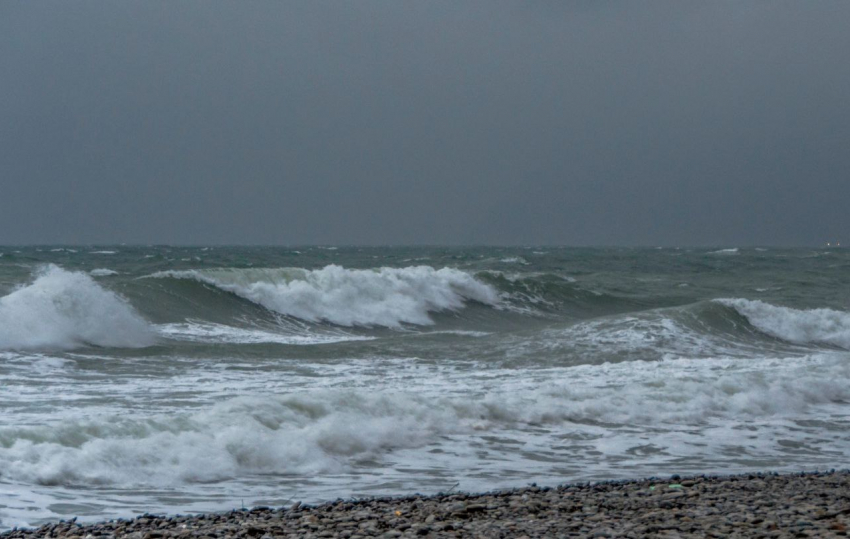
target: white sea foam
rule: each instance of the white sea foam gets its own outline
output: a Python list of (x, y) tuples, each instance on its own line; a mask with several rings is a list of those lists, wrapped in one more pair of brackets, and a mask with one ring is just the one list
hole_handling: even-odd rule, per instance
[(195, 342), (231, 344), (256, 344), (269, 343), (295, 345), (309, 345), (361, 340), (370, 340), (369, 337), (337, 333), (320, 334), (307, 332), (298, 334), (279, 333), (258, 328), (242, 328), (222, 324), (203, 322), (191, 322), (156, 325), (156, 330), (162, 335), (171, 339)]
[(733, 308), (746, 318), (754, 327), (767, 334), (785, 341), (798, 344), (826, 344), (850, 350), (850, 313), (825, 308), (802, 310), (773, 305), (762, 301), (736, 298), (738, 299), (720, 299), (716, 301)]
[[(488, 380), (457, 380), (435, 392), (368, 388), (340, 390), (314, 389), (283, 395), (255, 395), (235, 398), (198, 411), (141, 418), (107, 417), (85, 420), (66, 419), (51, 427), (0, 427), (0, 475), (3, 479), (49, 485), (106, 485), (166, 487), (170, 485), (225, 480), (254, 474), (343, 472), (359, 462), (392, 459), (397, 450), (419, 451), (423, 455), (434, 445), (457, 449), (477, 444), (489, 433), (523, 437), (551, 447), (564, 446), (560, 435), (585, 431), (596, 434), (599, 422), (609, 425), (604, 431), (604, 445), (598, 447), (566, 448), (561, 458), (587, 458), (599, 463), (598, 448), (616, 454), (635, 442), (633, 434), (641, 426), (651, 426), (653, 431), (690, 432), (742, 423), (770, 431), (774, 418), (804, 417), (812, 408), (827, 407), (835, 414), (850, 397), (850, 388), (844, 381), (850, 373), (846, 358), (821, 357), (797, 360), (740, 362), (725, 360), (642, 362), (548, 370), (539, 374), (542, 380), (515, 376), (515, 372), (493, 372)], [(667, 445), (663, 435), (654, 442), (673, 452), (685, 449)], [(494, 461), (497, 465), (506, 456), (499, 452)]]
[(460, 310), (469, 299), (491, 305), (499, 304), (499, 294), (494, 288), (459, 270), (448, 268), (436, 269), (425, 266), (368, 270), (348, 269), (335, 265), (315, 270), (291, 269), (234, 269), (171, 271), (157, 273), (152, 277), (167, 277), (197, 280), (235, 294), (276, 312), (312, 322), (324, 321), (343, 326), (383, 326), (395, 328), (403, 324), (429, 325), (433, 323), (428, 313), (449, 310)]
[(112, 255), (117, 253), (117, 251), (105, 250), (100, 250), (98, 251), (92, 251), (88, 253), (91, 254), (95, 254)]
[(80, 272), (70, 272), (50, 264), (39, 270), (34, 281), (0, 299), (0, 349), (23, 349), (44, 348), (67, 349), (85, 345), (124, 347), (139, 347), (151, 344), (154, 339), (148, 325), (125, 300), (116, 294), (101, 287), (87, 274)]
[(469, 337), (485, 337), (490, 335), (493, 333), (479, 331), (467, 330), (440, 330), (438, 331), (430, 331), (421, 333), (421, 335), (436, 335), (440, 334), (455, 335)]
[(728, 248), (710, 252), (709, 254), (724, 255), (731, 255), (738, 254), (739, 250), (738, 248)]
[(99, 276), (108, 276), (117, 275), (119, 272), (106, 268), (97, 268), (90, 271), (90, 275), (98, 277)]
[(694, 329), (662, 310), (637, 315), (625, 315), (588, 320), (560, 329), (551, 329), (544, 332), (545, 338), (538, 342), (521, 340), (513, 344), (513, 356), (553, 356), (578, 357), (585, 356), (592, 362), (634, 360), (663, 357), (703, 358), (720, 356), (735, 357), (747, 351), (743, 343), (733, 343), (721, 336)]

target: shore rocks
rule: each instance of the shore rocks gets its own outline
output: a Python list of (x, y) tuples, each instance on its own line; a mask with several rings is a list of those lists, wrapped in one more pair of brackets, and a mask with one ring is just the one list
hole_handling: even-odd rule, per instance
[(283, 537), (363, 539), (372, 537), (393, 538), (444, 537), (499, 538), (727, 537), (846, 537), (850, 526), (850, 471), (786, 475), (752, 474), (739, 476), (678, 478), (568, 485), (553, 488), (532, 486), (527, 488), (478, 494), (455, 493), (442, 495), (338, 501), (315, 506), (297, 504), (279, 509), (264, 507), (218, 514), (172, 517), (145, 515), (133, 519), (82, 525), (74, 520), (46, 525), (36, 529), (13, 530), (0, 535), (0, 539), (47, 537), (74, 539), (258, 538), (265, 539)]

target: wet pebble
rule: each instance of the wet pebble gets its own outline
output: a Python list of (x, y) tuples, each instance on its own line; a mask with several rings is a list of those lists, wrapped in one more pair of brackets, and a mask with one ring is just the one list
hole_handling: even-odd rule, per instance
[(341, 501), (311, 507), (297, 502), (287, 509), (262, 507), (219, 514), (167, 517), (146, 514), (131, 520), (81, 525), (74, 520), (48, 524), (36, 529), (13, 530), (0, 535), (0, 539), (52, 537), (71, 539), (127, 538), (138, 539), (193, 538), (206, 539), (230, 538), (265, 539), (289, 537), (364, 539), (369, 537), (398, 538), (435, 537), (566, 537), (589, 538), (626, 537), (846, 537), (850, 526), (850, 471), (786, 475), (758, 474), (724, 477), (696, 477), (643, 480), (528, 488), (480, 494), (457, 493), (428, 497), (420, 496)]

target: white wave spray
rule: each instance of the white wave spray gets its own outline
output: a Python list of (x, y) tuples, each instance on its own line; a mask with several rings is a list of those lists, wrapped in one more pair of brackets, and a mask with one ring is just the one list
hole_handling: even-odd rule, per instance
[(141, 347), (154, 343), (154, 336), (147, 323), (126, 301), (116, 294), (101, 287), (89, 275), (79, 272), (70, 272), (54, 265), (48, 265), (37, 271), (35, 280), (30, 284), (16, 290), (0, 299), (0, 349), (70, 349), (85, 345), (117, 347)]

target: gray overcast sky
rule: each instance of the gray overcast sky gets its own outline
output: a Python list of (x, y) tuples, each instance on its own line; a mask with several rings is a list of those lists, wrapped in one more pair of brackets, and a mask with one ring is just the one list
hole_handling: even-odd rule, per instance
[(400, 1), (160, 2), (10, 1), (0, 2), (0, 243), (470, 244), (675, 245), (816, 244), (835, 238), (850, 242), (850, 1), (664, 1)]

